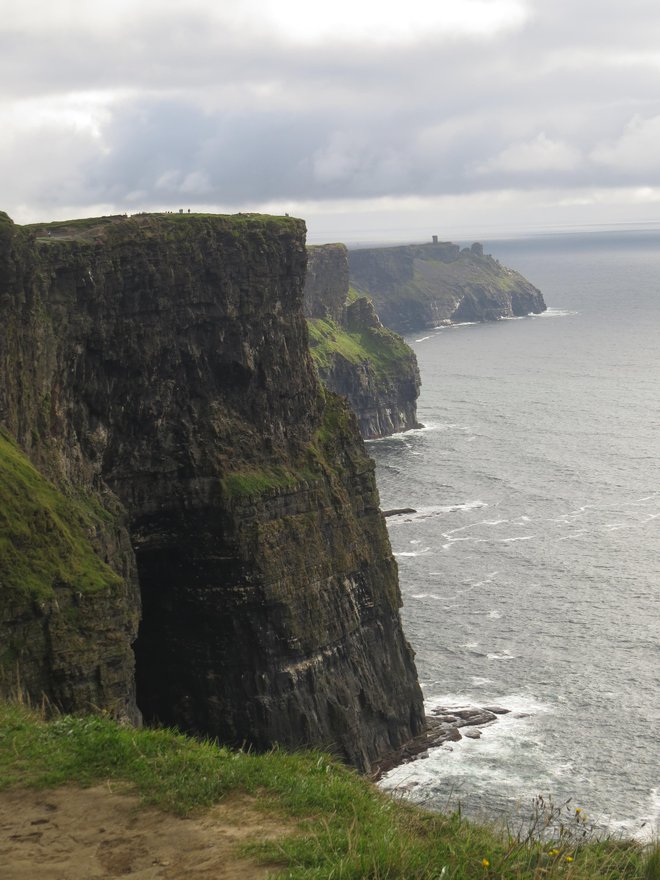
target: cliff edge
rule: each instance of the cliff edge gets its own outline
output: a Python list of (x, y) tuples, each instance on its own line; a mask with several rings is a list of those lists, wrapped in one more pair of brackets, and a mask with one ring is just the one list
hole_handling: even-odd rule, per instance
[(306, 257), (303, 221), (254, 215), (139, 215), (20, 228), (0, 214), (0, 358), (1, 492), (14, 503), (7, 517), (14, 531), (0, 545), (0, 660), (4, 693), (17, 685), (38, 699), (42, 694), (68, 712), (92, 706), (134, 719), (138, 716), (238, 743), (325, 746), (363, 770), (423, 728), (423, 708), (411, 651), (400, 628), (398, 582), (369, 459), (347, 405), (320, 385), (310, 359), (302, 302)]
[(328, 388), (346, 397), (357, 416), (362, 436), (368, 440), (420, 427), (416, 415), (416, 405), (421, 383), (415, 354), (399, 334), (383, 326), (370, 299), (349, 287), (348, 251), (342, 243), (308, 247), (308, 267), (305, 286), (304, 310), (308, 320), (311, 354), (321, 379)]
[(478, 242), (463, 250), (456, 244), (434, 241), (433, 243), (392, 247), (349, 250), (350, 283), (360, 292), (370, 296), (383, 323), (401, 334), (447, 323), (479, 322), (543, 312), (546, 308), (541, 292), (516, 271), (503, 266), (491, 256), (483, 254), (483, 248)]

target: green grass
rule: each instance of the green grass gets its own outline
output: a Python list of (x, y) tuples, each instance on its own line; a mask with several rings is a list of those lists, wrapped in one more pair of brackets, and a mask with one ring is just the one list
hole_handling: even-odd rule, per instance
[[(634, 842), (595, 839), (591, 833), (582, 836), (587, 827), (579, 812), (551, 811), (553, 819), (561, 818), (565, 828), (555, 839), (542, 842), (531, 834), (513, 835), (476, 825), (457, 814), (446, 816), (429, 813), (386, 796), (367, 780), (318, 752), (287, 753), (277, 750), (260, 756), (233, 751), (209, 742), (193, 740), (168, 730), (138, 730), (120, 726), (105, 717), (59, 717), (48, 723), (22, 705), (0, 703), (0, 789), (19, 786), (46, 787), (67, 784), (91, 785), (109, 780), (125, 783), (147, 803), (183, 816), (207, 807), (236, 791), (256, 795), (258, 808), (289, 821), (296, 832), (279, 840), (250, 845), (249, 852), (267, 862), (283, 866), (275, 876), (292, 880), (440, 880), (555, 880), (660, 880), (660, 856), (657, 846), (647, 851)], [(544, 806), (536, 815), (541, 824), (548, 812)]]
[(256, 496), (269, 493), (275, 490), (294, 490), (303, 479), (313, 479), (313, 473), (304, 470), (296, 471), (280, 466), (275, 466), (259, 468), (249, 467), (227, 474), (222, 481), (222, 489), (224, 496), (230, 499), (235, 498)]
[(389, 378), (400, 375), (402, 362), (410, 360), (412, 353), (402, 337), (392, 331), (382, 327), (368, 327), (361, 329), (345, 329), (329, 318), (308, 319), (310, 350), (314, 363), (320, 371), (331, 369), (335, 357), (339, 355), (349, 362), (355, 364), (368, 362), (378, 377)]
[(81, 494), (66, 496), (36, 470), (7, 434), (0, 430), (0, 594), (18, 594), (40, 600), (52, 596), (54, 583), (70, 584), (81, 592), (95, 592), (119, 583), (120, 578), (96, 553), (89, 536), (100, 521), (106, 520), (111, 516), (94, 500)]
[(56, 221), (29, 224), (21, 228), (40, 234), (40, 242), (65, 244), (66, 240), (58, 237), (48, 238), (48, 232), (59, 233), (72, 240), (89, 240), (97, 235), (120, 236), (134, 236), (136, 228), (140, 230), (142, 235), (148, 237), (152, 234), (160, 236), (169, 229), (177, 228), (177, 232), (187, 236), (190, 222), (210, 224), (219, 229), (243, 234), (246, 230), (264, 228), (275, 231), (290, 231), (301, 232), (304, 228), (303, 221), (292, 217), (250, 213), (227, 215), (207, 213), (185, 213), (178, 214), (178, 210), (173, 212), (138, 213), (131, 216), (119, 214), (93, 218), (84, 218), (65, 221)]

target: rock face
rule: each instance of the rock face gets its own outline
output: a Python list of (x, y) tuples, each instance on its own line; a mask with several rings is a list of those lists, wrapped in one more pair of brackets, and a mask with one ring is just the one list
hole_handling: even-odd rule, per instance
[[(379, 505), (371, 464), (346, 405), (319, 385), (308, 354), (307, 330), (301, 307), (306, 258), (303, 222), (289, 218), (150, 215), (18, 228), (4, 214), (0, 227), (0, 295), (2, 299), (0, 417), (7, 444), (60, 504), (75, 504), (69, 519), (77, 520), (81, 538), (72, 552), (102, 567), (88, 586), (73, 565), (45, 573), (37, 585), (0, 555), (1, 598), (6, 692), (17, 669), (28, 692), (41, 691), (67, 709), (117, 706), (128, 717), (136, 716), (132, 651), (141, 600), (142, 612), (136, 651), (137, 706), (146, 718), (257, 747), (314, 745), (328, 748), (365, 770), (377, 757), (421, 730), (424, 720), (412, 653), (401, 631), (397, 574)], [(25, 527), (40, 532), (40, 521), (27, 511)], [(2, 466), (0, 486), (8, 485), (10, 468)]]
[(515, 271), (501, 266), (497, 260), (483, 253), (483, 247), (477, 243), (465, 249), (450, 243), (435, 242), (427, 244), (353, 250), (349, 252), (350, 283), (359, 291), (370, 296), (384, 325), (402, 333), (447, 323), (478, 322), (542, 312), (546, 309), (541, 292)]
[(419, 427), (416, 416), (416, 404), (420, 387), (419, 371), (414, 353), (400, 336), (382, 325), (371, 301), (349, 289), (348, 252), (343, 244), (308, 247), (308, 269), (305, 286), (305, 312), (309, 324), (311, 353), (322, 381), (329, 388), (346, 397), (357, 416), (362, 436), (371, 439)]

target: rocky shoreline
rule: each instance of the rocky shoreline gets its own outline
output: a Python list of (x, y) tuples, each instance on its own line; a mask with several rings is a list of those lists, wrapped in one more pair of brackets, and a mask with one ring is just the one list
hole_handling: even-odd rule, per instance
[(482, 707), (462, 706), (460, 707), (435, 707), (426, 718), (426, 726), (424, 731), (387, 756), (378, 765), (372, 775), (373, 780), (377, 781), (389, 771), (400, 765), (409, 763), (415, 760), (427, 758), (429, 750), (443, 745), (449, 742), (455, 742), (465, 738), (480, 739), (484, 727), (493, 723), (502, 715), (507, 714), (512, 710), (499, 706), (486, 706)]

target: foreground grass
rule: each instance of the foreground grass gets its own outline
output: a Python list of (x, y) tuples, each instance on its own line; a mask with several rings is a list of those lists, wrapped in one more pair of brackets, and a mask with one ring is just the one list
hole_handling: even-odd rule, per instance
[(108, 780), (127, 783), (146, 803), (183, 815), (208, 807), (234, 791), (256, 795), (259, 808), (289, 819), (298, 832), (279, 841), (250, 846), (250, 853), (283, 867), (275, 876), (292, 880), (453, 880), (523, 880), (547, 878), (622, 880), (660, 880), (660, 850), (645, 851), (636, 842), (611, 840), (599, 841), (585, 833), (585, 823), (577, 810), (569, 819), (555, 812), (561, 823), (556, 840), (542, 842), (530, 835), (511, 835), (475, 825), (458, 815), (446, 816), (428, 813), (392, 799), (352, 771), (315, 752), (287, 753), (279, 750), (260, 756), (233, 751), (208, 742), (196, 741), (168, 730), (138, 730), (120, 726), (105, 717), (60, 717), (48, 723), (22, 705), (0, 704), (0, 787), (50, 787), (67, 783), (85, 786)]

